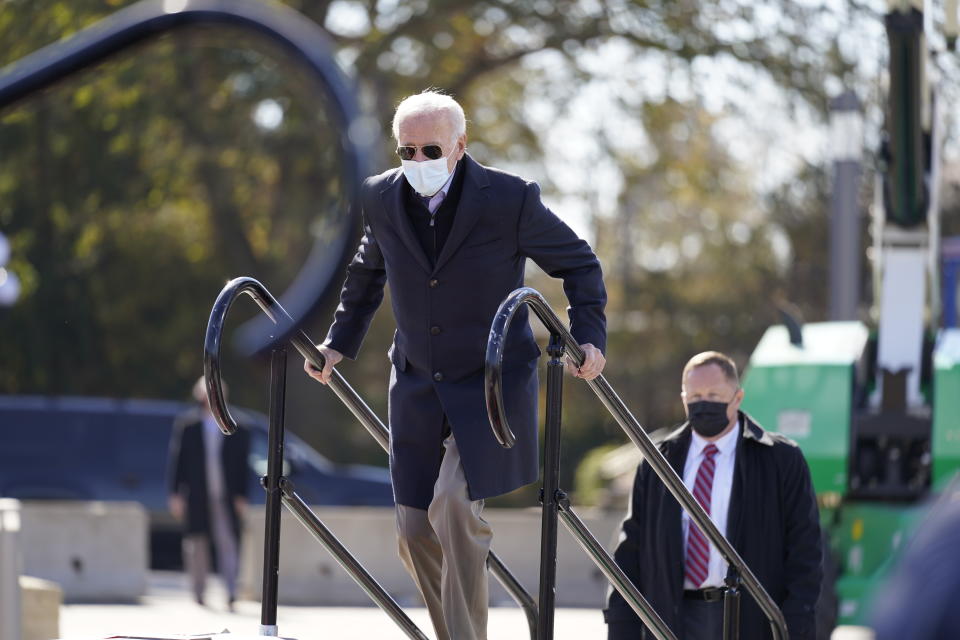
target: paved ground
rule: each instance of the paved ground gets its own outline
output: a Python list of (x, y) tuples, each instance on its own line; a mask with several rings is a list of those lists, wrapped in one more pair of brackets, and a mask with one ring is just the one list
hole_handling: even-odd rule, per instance
[[(194, 603), (187, 591), (184, 575), (174, 573), (156, 572), (151, 575), (149, 593), (137, 604), (118, 605), (86, 604), (64, 605), (61, 610), (60, 636), (68, 640), (93, 640), (115, 635), (154, 637), (168, 635), (217, 633), (226, 630), (235, 634), (254, 635), (258, 634), (260, 619), (260, 603), (240, 600), (235, 613), (226, 612), (224, 592), (212, 583), (207, 599), (208, 606), (202, 607)], [(375, 607), (354, 608), (344, 607), (297, 607), (281, 606), (278, 611), (278, 628), (281, 636), (301, 640), (342, 640), (401, 639), (406, 637), (382, 611)], [(555, 640), (605, 639), (606, 631), (600, 611), (585, 609), (561, 609), (556, 612)], [(518, 607), (497, 607), (490, 610), (489, 640), (526, 640), (529, 636), (524, 616)], [(420, 628), (433, 638), (428, 616), (424, 608), (409, 608), (405, 611)]]

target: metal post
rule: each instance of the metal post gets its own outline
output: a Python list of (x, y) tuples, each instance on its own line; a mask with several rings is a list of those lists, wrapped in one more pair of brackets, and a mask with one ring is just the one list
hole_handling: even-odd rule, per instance
[(0, 640), (21, 640), (21, 597), (19, 579), (22, 569), (22, 562), (20, 550), (20, 502), (13, 499), (0, 499)]
[(569, 501), (561, 491), (558, 499), (561, 520), (571, 534), (614, 588), (620, 594), (641, 620), (652, 637), (658, 640), (676, 640), (676, 637), (616, 562), (570, 507)]
[(527, 621), (530, 639), (537, 640), (538, 618), (538, 611), (536, 603), (528, 592), (522, 586), (517, 579), (495, 553), (490, 550), (487, 560), (487, 566), (489, 570), (498, 580), (504, 588), (521, 608)]
[(563, 372), (563, 359), (564, 348), (560, 335), (552, 334), (547, 351), (551, 358), (547, 366), (547, 392), (545, 426), (544, 482), (542, 500), (542, 521), (540, 571), (538, 640), (552, 640), (553, 636), (558, 520), (559, 505), (558, 501)]
[(740, 632), (740, 580), (739, 575), (732, 566), (728, 570), (725, 581), (724, 606), (723, 640), (739, 640)]
[(952, 328), (958, 326), (957, 316), (958, 312), (957, 304), (958, 284), (960, 284), (960, 248), (960, 236), (953, 236), (942, 241), (941, 251), (942, 263), (942, 279), (941, 283), (943, 304), (942, 309), (943, 318), (942, 323), (943, 328)]
[(261, 621), (260, 636), (277, 636), (277, 597), (278, 587), (281, 501), (280, 482), (283, 464), (284, 412), (287, 353), (284, 348), (272, 350), (271, 361), (268, 446), (267, 459), (267, 475), (261, 481), (267, 493), (266, 501)]
[(287, 478), (281, 478), (280, 487), (284, 503), (291, 512), (308, 530), (334, 557), (337, 561), (377, 605), (388, 614), (411, 640), (428, 640), (427, 636), (410, 620), (399, 606), (373, 577), (311, 510), (296, 493), (292, 484)]
[[(220, 353), (223, 340), (223, 329), (226, 317), (236, 299), (242, 294), (251, 297), (265, 314), (284, 329), (284, 333), (290, 333), (286, 328), (295, 326), (295, 322), (267, 289), (257, 280), (247, 277), (239, 277), (232, 280), (226, 284), (214, 303), (207, 326), (204, 349), (204, 374), (211, 403), (211, 411), (225, 434), (232, 434), (238, 427), (225, 402), (221, 381)], [(389, 449), (389, 431), (384, 424), (335, 368), (329, 387), (385, 451)], [(488, 556), (488, 566), (491, 572), (523, 610), (528, 622), (531, 640), (535, 640), (538, 612), (534, 599), (504, 565), (491, 549)], [(289, 344), (318, 368), (323, 368), (324, 359), (312, 340), (301, 329), (289, 335)]]
[(847, 91), (830, 102), (831, 135), (833, 147), (833, 178), (829, 245), (830, 249), (830, 264), (829, 311), (831, 320), (856, 320), (858, 316), (858, 304), (860, 299), (861, 267), (861, 235), (858, 196), (861, 173), (862, 120), (859, 101), (853, 92)]
[[(770, 622), (774, 640), (786, 640), (789, 636), (784, 617), (778, 606), (734, 548), (721, 532), (641, 426), (603, 376), (599, 375), (587, 383), (635, 445), (641, 450), (646, 461), (687, 513), (692, 521), (701, 529), (727, 561), (736, 568), (744, 585)], [(513, 291), (503, 302), (495, 315), (489, 335), (485, 363), (485, 394), (492, 430), (499, 443), (506, 448), (512, 447), (517, 439), (503, 410), (502, 365), (505, 339), (510, 322), (519, 308), (528, 304), (554, 337), (559, 336), (574, 363), (580, 365), (586, 360), (583, 350), (541, 294), (532, 288), (523, 287)], [(548, 381), (548, 413), (551, 407)]]

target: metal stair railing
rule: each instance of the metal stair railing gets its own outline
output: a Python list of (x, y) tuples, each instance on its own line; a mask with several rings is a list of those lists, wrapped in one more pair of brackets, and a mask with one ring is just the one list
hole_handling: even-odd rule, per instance
[[(639, 591), (572, 510), (566, 495), (558, 488), (561, 398), (564, 351), (578, 367), (584, 362), (584, 352), (541, 294), (532, 288), (521, 287), (507, 296), (498, 310), (491, 325), (486, 354), (485, 389), (488, 412), (493, 432), (503, 447), (510, 448), (517, 442), (503, 409), (502, 367), (506, 335), (515, 313), (524, 305), (529, 305), (550, 332), (546, 411), (541, 566), (539, 639), (552, 638), (553, 598), (556, 557), (556, 526), (558, 515), (587, 554), (657, 638), (675, 640), (674, 635)], [(646, 461), (697, 526), (703, 531), (728, 563), (724, 603), (724, 640), (733, 640), (739, 636), (739, 589), (741, 582), (770, 621), (774, 640), (787, 640), (789, 635), (782, 612), (737, 552), (720, 531), (603, 376), (586, 381), (631, 440), (641, 451)]]
[[(279, 543), (279, 508), (274, 522), (270, 517), (271, 496), (278, 495), (285, 505), (382, 609), (412, 638), (425, 638), (388, 594), (323, 524), (296, 493), (291, 483), (278, 475), (282, 467), (283, 401), (283, 376), (286, 366), (276, 361), (280, 350), (285, 363), (286, 350), (280, 349), (274, 352), (271, 377), (270, 441), (268, 455), (278, 458), (274, 469), (268, 458), (268, 472), (263, 484), (268, 492), (264, 577), (264, 608), (261, 627), (276, 632), (276, 550)], [(223, 432), (230, 436), (237, 428), (237, 423), (229, 411), (222, 388), (219, 358), (225, 318), (235, 300), (242, 294), (250, 296), (265, 314), (276, 324), (278, 333), (316, 368), (322, 369), (326, 360), (307, 335), (298, 328), (283, 308), (259, 281), (248, 277), (240, 277), (227, 282), (214, 304), (207, 327), (204, 358), (204, 374), (211, 410)], [(383, 448), (389, 451), (389, 430), (335, 368), (328, 386)], [(537, 637), (538, 612), (536, 602), (491, 549), (487, 559), (488, 569), (523, 610), (526, 616), (531, 638)]]

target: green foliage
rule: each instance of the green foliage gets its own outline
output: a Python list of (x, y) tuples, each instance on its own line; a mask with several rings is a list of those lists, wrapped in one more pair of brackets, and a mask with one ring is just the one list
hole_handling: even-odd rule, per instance
[[(650, 430), (677, 424), (684, 418), (680, 395), (680, 373), (687, 358), (708, 348), (725, 351), (743, 365), (766, 326), (778, 321), (775, 302), (797, 299), (785, 290), (795, 264), (777, 256), (770, 235), (779, 233), (751, 188), (749, 176), (726, 151), (714, 131), (718, 120), (696, 105), (668, 101), (645, 104), (638, 118), (650, 141), (646, 162), (630, 151), (614, 157), (628, 179), (615, 216), (595, 219), (596, 245), (603, 261), (608, 291), (608, 364), (604, 374), (639, 421)], [(568, 380), (564, 403), (564, 450), (562, 480), (569, 487), (576, 473), (579, 500), (594, 496), (588, 452), (602, 442), (625, 442), (625, 435), (586, 385)], [(546, 293), (559, 314), (566, 305), (560, 286), (539, 272), (531, 284)], [(808, 284), (810, 308), (821, 309), (822, 285)], [(799, 199), (793, 205), (815, 211), (818, 204)], [(824, 196), (813, 188), (809, 193), (820, 199)], [(821, 220), (808, 214), (804, 219)], [(581, 496), (580, 483), (587, 487)]]
[[(325, 110), (300, 75), (279, 72), (290, 63), (261, 42), (234, 33), (197, 30), (166, 37), (111, 61), (0, 114), (0, 226), (13, 244), (11, 268), (25, 283), (17, 306), (0, 310), (0, 334), (16, 338), (0, 341), (0, 387), (4, 392), (170, 397), (184, 397), (200, 372), (202, 342), (210, 307), (223, 282), (238, 275), (253, 275), (280, 294), (299, 270), (316, 237), (322, 239), (346, 205), (341, 196), (336, 137)], [(53, 21), (67, 34), (111, 9), (98, 2), (33, 4), (4, 22), (0, 38), (18, 45), (5, 53), (23, 54), (51, 39), (35, 26)], [(226, 374), (240, 403), (262, 407), (265, 403), (265, 373), (258, 365), (227, 355)], [(259, 109), (282, 110), (282, 123), (274, 128), (254, 122)], [(245, 314), (241, 303), (231, 325)]]

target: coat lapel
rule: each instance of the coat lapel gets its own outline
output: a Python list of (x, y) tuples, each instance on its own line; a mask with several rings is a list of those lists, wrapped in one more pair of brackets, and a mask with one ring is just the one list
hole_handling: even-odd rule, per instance
[(404, 205), (403, 176), (402, 171), (398, 170), (395, 176), (390, 180), (388, 184), (380, 193), (381, 200), (384, 207), (385, 216), (389, 224), (393, 226), (401, 240), (422, 268), (428, 273), (432, 271), (428, 259), (415, 234)]
[[(667, 544), (666, 554), (670, 561), (670, 565), (678, 568), (673, 577), (675, 581), (673, 585), (675, 591), (682, 591), (683, 585), (685, 561), (683, 552), (682, 525), (682, 508), (677, 500), (673, 498), (665, 488), (667, 494), (666, 507), (667, 512), (665, 522), (672, 523), (673, 530), (665, 536)], [(690, 430), (688, 426), (684, 425), (683, 429), (677, 437), (675, 445), (671, 449), (667, 459), (670, 465), (682, 480), (685, 463), (691, 440)]]
[(450, 234), (444, 244), (435, 266), (435, 271), (439, 271), (461, 245), (478, 221), (481, 214), (487, 206), (489, 199), (487, 194), (484, 190), (490, 185), (485, 169), (469, 156), (465, 154), (462, 162), (465, 173), (463, 187)]

